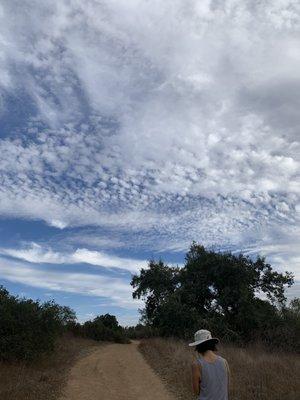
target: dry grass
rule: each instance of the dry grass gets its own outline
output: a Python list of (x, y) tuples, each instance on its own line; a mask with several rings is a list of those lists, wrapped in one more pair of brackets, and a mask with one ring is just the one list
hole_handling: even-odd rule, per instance
[[(267, 352), (258, 346), (245, 349), (228, 346), (219, 346), (219, 354), (228, 360), (231, 370), (232, 379), (230, 400), (295, 400), (299, 399), (300, 389), (300, 356), (295, 354), (279, 354)], [(186, 400), (195, 398), (191, 392), (191, 362), (195, 356), (195, 352), (189, 349), (185, 343), (175, 340), (155, 338), (141, 341), (140, 350), (146, 359), (153, 368), (162, 378), (179, 399)]]
[(66, 336), (59, 341), (56, 348), (56, 351), (52, 354), (31, 365), (27, 365), (23, 363), (6, 363), (0, 362), (0, 400), (56, 400), (60, 393), (62, 387), (65, 382), (69, 369), (77, 358), (86, 354), (96, 345), (94, 341)]

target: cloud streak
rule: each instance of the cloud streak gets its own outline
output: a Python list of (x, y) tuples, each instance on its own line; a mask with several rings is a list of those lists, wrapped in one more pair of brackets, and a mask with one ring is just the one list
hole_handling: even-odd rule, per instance
[(131, 294), (131, 288), (129, 284), (120, 279), (99, 275), (84, 273), (74, 273), (58, 272), (46, 270), (40, 267), (38, 268), (26, 265), (19, 262), (8, 260), (0, 257), (0, 269), (1, 277), (6, 280), (19, 283), (33, 287), (42, 288), (53, 291), (60, 291), (73, 293), (103, 298), (106, 298), (110, 307), (116, 306), (128, 309), (136, 309), (143, 303), (133, 300)]
[(106, 268), (114, 268), (123, 269), (134, 273), (138, 272), (141, 268), (145, 268), (147, 265), (147, 261), (127, 258), (123, 258), (111, 255), (98, 251), (93, 251), (83, 248), (79, 248), (71, 253), (65, 253), (55, 252), (51, 249), (43, 247), (33, 242), (31, 245), (23, 249), (0, 249), (0, 255), (9, 256), (15, 258), (31, 263), (36, 263), (40, 264), (44, 263), (55, 264), (73, 264), (84, 263), (96, 266), (100, 266)]

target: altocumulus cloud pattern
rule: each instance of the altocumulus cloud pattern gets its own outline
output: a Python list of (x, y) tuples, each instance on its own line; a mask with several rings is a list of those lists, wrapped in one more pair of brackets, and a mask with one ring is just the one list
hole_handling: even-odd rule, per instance
[[(23, 240), (1, 249), (2, 259), (14, 263), (10, 258), (20, 259), (37, 276), (34, 263), (98, 265), (117, 274), (118, 267), (131, 272), (144, 261), (140, 251), (182, 254), (194, 239), (206, 245), (251, 253), (261, 252), (280, 268), (293, 270), (300, 280), (299, 227), (299, 208), (300, 4), (293, 0), (238, 1), (154, 0), (88, 0), (2, 1), (0, 7), (0, 166), (1, 170), (0, 211), (2, 218), (41, 222), (52, 228), (52, 236), (37, 244)], [(4, 278), (25, 283), (17, 272), (8, 276), (7, 267)], [(14, 264), (9, 271), (22, 269)]]

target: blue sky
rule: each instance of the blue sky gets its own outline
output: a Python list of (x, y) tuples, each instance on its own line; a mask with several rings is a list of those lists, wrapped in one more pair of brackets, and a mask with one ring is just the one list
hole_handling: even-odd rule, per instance
[(139, 0), (67, 1), (3, 0), (0, 5), (0, 280), (12, 293), (46, 300), (52, 298), (75, 309), (81, 321), (106, 312), (115, 313), (123, 325), (135, 323), (142, 303), (131, 299), (130, 278), (151, 258), (161, 258), (171, 264), (182, 264), (189, 245), (194, 240), (221, 250), (242, 251), (250, 255), (263, 254), (279, 271), (292, 270), (297, 283), (288, 293), (289, 298), (299, 295), (300, 269), (299, 236), (299, 203), (300, 10), (299, 3), (292, 0), (253, 1)]

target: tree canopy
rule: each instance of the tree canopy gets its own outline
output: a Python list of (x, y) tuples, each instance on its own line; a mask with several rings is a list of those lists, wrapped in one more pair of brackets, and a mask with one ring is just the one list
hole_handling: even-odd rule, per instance
[(258, 330), (270, 328), (275, 322), (278, 317), (278, 309), (286, 304), (285, 289), (293, 284), (293, 276), (291, 272), (277, 272), (266, 262), (265, 258), (259, 256), (254, 259), (242, 254), (235, 255), (229, 252), (224, 253), (206, 249), (201, 245), (194, 242), (186, 255), (184, 267), (170, 267), (161, 260), (157, 262), (153, 260), (150, 261), (147, 269), (141, 269), (140, 273), (133, 276), (131, 283), (133, 287), (133, 297), (145, 299), (145, 307), (141, 314), (145, 323), (161, 329), (162, 334), (181, 336), (190, 335), (192, 331), (201, 325), (211, 327), (222, 334), (248, 339)]

